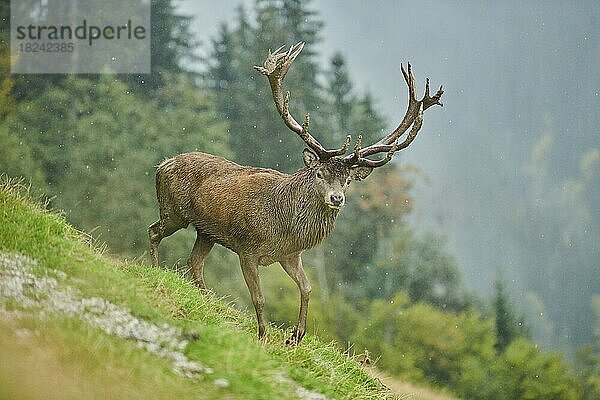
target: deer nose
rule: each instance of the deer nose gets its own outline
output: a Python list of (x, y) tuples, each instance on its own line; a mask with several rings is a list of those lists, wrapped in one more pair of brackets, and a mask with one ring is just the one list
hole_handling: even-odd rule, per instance
[(344, 199), (343, 195), (339, 194), (333, 194), (330, 196), (330, 200), (333, 206), (339, 206), (343, 203)]

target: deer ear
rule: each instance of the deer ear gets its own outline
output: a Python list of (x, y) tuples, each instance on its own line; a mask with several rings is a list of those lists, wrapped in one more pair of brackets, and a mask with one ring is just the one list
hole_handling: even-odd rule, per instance
[(356, 181), (360, 181), (364, 179), (369, 176), (373, 169), (374, 168), (363, 166), (354, 166), (350, 168), (350, 176), (352, 180)]
[(317, 155), (313, 152), (307, 148), (306, 147), (303, 151), (303, 158), (304, 162), (307, 167), (312, 168), (316, 167), (319, 163), (319, 159)]

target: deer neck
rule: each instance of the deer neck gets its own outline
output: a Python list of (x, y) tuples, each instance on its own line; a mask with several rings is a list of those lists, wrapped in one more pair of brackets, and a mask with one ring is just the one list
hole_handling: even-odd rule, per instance
[(289, 222), (287, 231), (290, 239), (300, 251), (313, 247), (322, 241), (332, 230), (339, 211), (328, 207), (324, 202), (322, 196), (318, 195), (314, 188), (314, 179), (310, 170), (306, 168), (300, 170), (291, 176), (286, 185), (288, 193), (286, 194), (290, 200), (287, 204), (287, 207), (282, 207), (282, 211), (285, 209), (286, 218)]

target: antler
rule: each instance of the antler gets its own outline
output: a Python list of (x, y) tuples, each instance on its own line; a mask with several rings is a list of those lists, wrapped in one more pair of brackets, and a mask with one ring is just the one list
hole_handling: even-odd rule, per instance
[[(426, 87), (424, 96), (420, 101), (416, 99), (415, 90), (415, 79), (409, 62), (408, 65), (408, 73), (401, 63), (401, 70), (409, 90), (409, 101), (407, 110), (405, 115), (399, 126), (389, 134), (375, 143), (365, 148), (361, 148), (361, 136), (357, 141), (353, 154), (346, 156), (343, 160), (352, 165), (368, 166), (373, 168), (383, 166), (392, 159), (393, 154), (397, 151), (408, 147), (415, 138), (422, 125), (423, 119), (423, 112), (430, 107), (434, 105), (443, 105), (440, 101), (443, 91), (442, 85), (433, 97), (430, 96), (429, 79), (426, 80)], [(383, 152), (387, 153), (383, 159), (379, 160), (371, 160), (366, 157)], [(412, 128), (404, 141), (400, 142), (397, 141), (406, 131), (412, 124)]]
[(277, 110), (287, 127), (298, 134), (306, 143), (311, 149), (315, 151), (321, 161), (324, 161), (332, 157), (344, 155), (348, 149), (350, 142), (350, 136), (348, 135), (344, 144), (340, 149), (334, 150), (326, 150), (309, 132), (309, 127), (310, 117), (307, 113), (301, 126), (289, 113), (289, 102), (290, 92), (286, 91), (285, 98), (282, 92), (282, 82), (292, 63), (300, 53), (304, 46), (305, 42), (300, 42), (290, 47), (287, 52), (281, 52), (285, 46), (282, 46), (273, 52), (269, 51), (263, 66), (254, 66), (254, 68), (263, 74), (268, 78)]

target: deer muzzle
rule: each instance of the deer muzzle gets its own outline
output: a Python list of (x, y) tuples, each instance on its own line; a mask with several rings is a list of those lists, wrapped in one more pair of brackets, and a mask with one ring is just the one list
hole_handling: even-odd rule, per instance
[(345, 203), (345, 197), (343, 193), (339, 193), (333, 192), (328, 195), (325, 202), (330, 208), (335, 209), (339, 209), (343, 207)]

